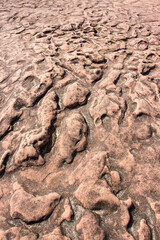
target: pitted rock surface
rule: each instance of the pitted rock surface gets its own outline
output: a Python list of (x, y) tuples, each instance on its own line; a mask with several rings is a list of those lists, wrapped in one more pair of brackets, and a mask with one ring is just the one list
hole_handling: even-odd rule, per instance
[(0, 240), (156, 240), (160, 240), (160, 107), (160, 5), (159, 0), (91, 0), (78, 1), (74, 0), (0, 0), (0, 7)]

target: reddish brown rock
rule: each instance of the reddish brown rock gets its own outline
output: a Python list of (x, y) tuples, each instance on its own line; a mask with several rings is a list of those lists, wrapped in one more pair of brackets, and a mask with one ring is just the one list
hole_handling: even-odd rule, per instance
[(56, 155), (56, 161), (60, 164), (64, 162), (65, 160), (68, 164), (69, 163), (73, 160), (73, 155), (77, 152), (83, 151), (85, 149), (87, 142), (87, 126), (86, 122), (84, 118), (80, 113), (76, 112), (64, 119), (63, 123), (62, 121), (61, 131), (60, 135), (57, 141), (56, 150), (57, 148)]
[[(144, 79), (140, 80), (142, 81), (137, 82), (135, 86), (134, 87), (134, 93), (131, 94), (132, 101), (136, 103), (137, 105), (135, 110), (134, 113), (137, 116), (143, 114), (150, 115), (148, 116), (154, 117), (158, 115), (159, 110), (159, 97), (158, 88), (156, 84), (152, 82), (147, 83), (146, 84)], [(146, 95), (147, 97), (147, 102), (145, 99)]]
[(151, 71), (153, 69), (156, 67), (155, 64), (147, 63), (142, 63), (138, 66), (138, 70), (140, 74), (144, 75), (148, 75)]
[(67, 237), (63, 236), (59, 227), (58, 227), (54, 229), (53, 232), (50, 233), (45, 235), (40, 239), (44, 240), (54, 240), (52, 239), (57, 240), (71, 240)]
[(27, 229), (22, 229), (18, 227), (13, 227), (11, 228), (6, 231), (1, 231), (0, 229), (0, 240), (4, 240), (11, 239), (15, 240), (19, 239), (24, 240), (35, 240), (39, 237), (38, 236), (29, 230)]
[(51, 217), (51, 221), (53, 225), (57, 225), (58, 226), (65, 220), (69, 222), (71, 221), (71, 217), (73, 216), (73, 211), (71, 206), (70, 201), (67, 197), (62, 204), (61, 202), (56, 208), (53, 213)]
[(16, 99), (14, 99), (10, 102), (5, 104), (7, 105), (4, 107), (2, 113), (1, 111), (0, 122), (0, 137), (2, 137), (7, 133), (12, 130), (13, 126), (13, 122), (17, 119), (22, 115), (22, 111), (18, 111), (14, 108), (15, 102), (16, 104)]
[(147, 41), (143, 39), (138, 39), (140, 40), (136, 41), (136, 45), (135, 43), (134, 48), (140, 50), (144, 51), (144, 50), (148, 49), (148, 41)]
[(12, 218), (18, 218), (28, 223), (33, 222), (37, 222), (43, 219), (46, 219), (51, 213), (60, 200), (60, 195), (57, 193), (51, 193), (47, 195), (41, 196), (35, 196), (24, 191), (23, 189), (19, 188), (14, 193), (10, 201), (10, 214)]
[(89, 57), (93, 63), (101, 63), (105, 62), (105, 57), (101, 54), (97, 52), (93, 52), (95, 53), (89, 55)]
[(105, 239), (105, 235), (103, 230), (102, 229), (99, 225), (98, 221), (94, 215), (94, 214), (88, 211), (86, 211), (84, 215), (82, 217), (79, 223), (77, 224), (76, 229), (79, 234), (80, 232), (80, 239), (89, 240), (103, 240)]
[(112, 171), (110, 172), (112, 183), (113, 186), (118, 187), (120, 183), (121, 179), (120, 181), (120, 176), (118, 172), (116, 171)]
[(94, 181), (95, 177), (97, 179), (101, 177), (101, 176), (109, 171), (105, 163), (106, 163), (107, 159), (107, 152), (103, 151), (92, 151), (88, 153), (85, 157), (72, 172), (68, 178), (69, 180), (69, 184), (73, 184), (77, 181), (81, 182), (93, 179)]
[(101, 79), (103, 75), (103, 70), (101, 68), (98, 68), (94, 69), (90, 69), (87, 73), (87, 80), (86, 81), (91, 84)]
[[(90, 84), (94, 83), (102, 78), (103, 74), (103, 65), (102, 67), (95, 65), (97, 66), (90, 67), (90, 66), (92, 63), (93, 62), (83, 57), (78, 56), (74, 54), (72, 55), (64, 55), (65, 58), (63, 59), (62, 57), (60, 65), (63, 67), (64, 67), (70, 71), (73, 71), (75, 75), (76, 75), (80, 78), (84, 78), (86, 82)], [(87, 68), (85, 67), (88, 66)]]
[(104, 79), (100, 82), (99, 87), (102, 88), (109, 86), (107, 85), (115, 84), (118, 80), (119, 76), (120, 78), (121, 71), (117, 70), (111, 70), (105, 78), (104, 76)]
[(98, 126), (102, 125), (102, 118), (106, 116), (110, 117), (114, 117), (115, 115), (118, 119), (120, 117), (122, 113), (125, 109), (125, 103), (123, 99), (113, 94), (114, 95), (107, 95), (105, 91), (106, 90), (99, 90), (94, 97), (90, 107), (89, 110), (90, 113), (94, 121), (95, 126), (99, 127)]
[(105, 181), (100, 180), (96, 182), (93, 180), (89, 180), (85, 182), (82, 182), (74, 194), (75, 196), (85, 208), (93, 209), (112, 208), (119, 206), (120, 203), (118, 198), (112, 193), (110, 189), (107, 185)]
[(76, 82), (72, 84), (67, 87), (67, 90), (63, 97), (63, 103), (64, 107), (74, 107), (78, 105), (82, 105), (86, 103), (87, 97), (88, 93), (89, 95), (89, 90)]
[(127, 240), (134, 240), (133, 236), (130, 234), (129, 234), (127, 230), (128, 230), (127, 227), (129, 223), (130, 219), (129, 209), (132, 205), (132, 201), (130, 197), (128, 200), (122, 201), (121, 202), (120, 209), (120, 213), (121, 219), (120, 217), (121, 225), (122, 229), (121, 230), (122, 233), (121, 234), (123, 239), (125, 240), (129, 239)]
[(36, 130), (32, 130), (28, 132), (23, 136), (20, 146), (15, 155), (15, 165), (21, 165), (25, 166), (30, 164), (33, 165), (40, 165), (44, 164), (44, 160), (40, 153), (41, 148), (49, 142), (50, 134), (50, 130), (53, 120), (55, 119), (57, 106), (56, 95), (54, 92), (51, 92), (47, 95), (46, 95), (42, 101), (41, 105), (38, 112), (38, 119), (41, 126), (40, 128)]
[[(28, 86), (28, 84), (32, 83), (32, 79), (34, 79), (37, 77), (28, 75), (24, 80), (25, 81), (29, 79), (28, 83), (27, 81), (27, 86), (30, 88), (25, 89), (24, 87), (25, 92), (24, 93), (22, 89), (20, 89), (20, 96), (23, 100), (24, 101), (26, 106), (28, 107), (32, 107), (38, 99), (42, 97), (52, 85), (53, 84), (52, 80), (50, 76), (50, 74), (45, 74), (40, 77), (39, 83), (38, 85), (36, 84), (32, 86)], [(30, 90), (30, 93), (27, 91)]]
[(140, 227), (138, 231), (139, 233), (139, 240), (151, 240), (151, 233), (150, 229), (147, 224), (145, 220), (146, 219), (142, 219), (140, 222)]
[[(75, 240), (84, 239), (131, 240), (135, 239), (148, 240), (160, 238), (160, 173), (160, 148), (159, 144), (160, 132), (160, 38), (160, 15), (159, 0), (112, 0), (72, 1), (68, 0), (42, 1), (23, 1), (9, 0), (0, 2), (0, 181), (0, 239), (36, 239)], [(17, 183), (24, 187), (17, 187)]]
[(3, 172), (5, 169), (6, 162), (8, 157), (9, 157), (10, 152), (8, 149), (2, 156), (0, 160), (0, 174), (3, 173)]

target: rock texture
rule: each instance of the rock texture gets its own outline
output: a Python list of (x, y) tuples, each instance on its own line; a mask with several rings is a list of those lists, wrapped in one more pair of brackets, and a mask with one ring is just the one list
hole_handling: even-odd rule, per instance
[(86, 212), (79, 222), (76, 227), (77, 232), (81, 233), (80, 234), (80, 239), (89, 240), (93, 239), (94, 240), (103, 240), (105, 239), (104, 232), (99, 226), (98, 221), (94, 215), (95, 214), (89, 213), (91, 212)]
[(0, 239), (2, 240), (13, 239), (17, 239), (28, 240), (32, 239), (30, 240), (35, 240), (37, 239), (37, 235), (27, 229), (25, 229), (17, 227), (13, 227), (5, 231), (1, 230), (0, 233)]
[(69, 163), (73, 160), (74, 156), (76, 153), (84, 150), (86, 146), (87, 142), (87, 126), (86, 122), (84, 118), (79, 112), (74, 112), (76, 113), (71, 114), (67, 117), (66, 117), (62, 123), (61, 130), (60, 134), (57, 140), (55, 157), (59, 164), (65, 162)]
[(66, 107), (70, 108), (78, 106), (76, 105), (81, 105), (85, 104), (87, 99), (87, 95), (88, 95), (90, 91), (86, 88), (76, 82), (68, 86), (66, 92), (64, 93), (63, 100), (63, 104), (66, 109)]
[(160, 103), (160, 11), (159, 0), (91, 0), (78, 1), (74, 0), (0, 0), (0, 7), (0, 239), (5, 240), (144, 240), (160, 240)]
[(33, 222), (37, 222), (48, 217), (58, 203), (60, 199), (60, 195), (56, 193), (51, 193), (47, 195), (43, 196), (34, 196), (26, 192), (23, 189), (19, 188), (14, 193), (10, 201), (10, 214), (12, 218), (19, 218), (24, 221), (28, 223)]

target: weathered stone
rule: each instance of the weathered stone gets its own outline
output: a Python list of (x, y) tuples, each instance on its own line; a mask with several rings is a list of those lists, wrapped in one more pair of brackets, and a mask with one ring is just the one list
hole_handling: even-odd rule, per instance
[(105, 181), (99, 180), (96, 184), (94, 180), (89, 180), (85, 182), (82, 182), (74, 194), (75, 196), (81, 203), (85, 208), (92, 209), (96, 209), (111, 208), (118, 207), (120, 203), (118, 198), (114, 195), (106, 184)]
[(54, 240), (52, 239), (57, 240), (71, 240), (67, 237), (63, 236), (59, 227), (58, 227), (54, 229), (53, 232), (50, 233), (43, 236), (42, 239), (43, 240)]
[(9, 0), (0, 2), (0, 239), (5, 240), (49, 239), (54, 240), (120, 240), (148, 240), (160, 238), (160, 160), (160, 77), (160, 13), (159, 0), (112, 0), (73, 1), (65, 0), (55, 0), (31, 1), (27, 0), (23, 1)]
[(88, 130), (86, 122), (84, 118), (80, 113), (76, 112), (66, 118), (64, 120), (62, 123), (60, 136), (59, 136), (56, 147), (57, 151), (56, 152), (56, 161), (60, 164), (64, 162), (65, 161), (68, 163), (70, 163), (73, 159), (75, 153), (79, 152), (84, 150), (87, 144), (87, 134)]
[(72, 84), (67, 87), (67, 91), (65, 93), (63, 97), (63, 103), (64, 107), (74, 107), (78, 105), (82, 105), (86, 103), (87, 97), (88, 93), (89, 95), (89, 90), (76, 82)]
[(105, 239), (105, 235), (103, 230), (102, 229), (99, 225), (98, 221), (94, 215), (94, 214), (88, 211), (86, 211), (84, 215), (82, 217), (79, 223), (77, 224), (76, 229), (79, 234), (80, 232), (80, 239), (89, 240), (103, 240)]
[(138, 231), (139, 233), (139, 240), (151, 240), (151, 232), (149, 226), (147, 224), (145, 219), (142, 219), (140, 222), (140, 227)]
[(35, 196), (26, 192), (22, 189), (17, 189), (14, 193), (10, 201), (10, 214), (12, 218), (18, 218), (28, 223), (33, 222), (37, 222), (43, 219), (46, 219), (51, 213), (60, 200), (60, 195), (57, 193), (51, 193), (47, 195), (41, 196)]

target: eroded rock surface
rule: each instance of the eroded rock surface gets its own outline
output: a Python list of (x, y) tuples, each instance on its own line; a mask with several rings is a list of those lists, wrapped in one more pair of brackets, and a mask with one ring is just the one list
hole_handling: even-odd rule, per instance
[(119, 201), (110, 190), (104, 181), (94, 182), (90, 180), (89, 181), (83, 182), (81, 184), (78, 188), (75, 193), (75, 197), (80, 201), (84, 208), (91, 209), (98, 209), (102, 207), (103, 208), (107, 207), (112, 208), (115, 206), (115, 207), (119, 205)]
[(11, 239), (16, 240), (16, 239), (29, 240), (29, 239), (31, 240), (35, 240), (39, 237), (37, 235), (27, 229), (23, 229), (18, 227), (13, 227), (9, 229), (10, 230), (2, 231), (0, 229), (0, 239), (3, 240)]
[(63, 103), (64, 107), (71, 107), (69, 108), (76, 107), (78, 105), (82, 105), (86, 103), (87, 97), (88, 93), (89, 95), (89, 90), (76, 82), (72, 84), (67, 87), (67, 90), (63, 97)]
[(160, 8), (158, 0), (112, 0), (87, 0), (81, 1), (71, 0), (24, 0), (0, 0), (0, 7), (0, 240), (35, 240), (160, 240), (160, 121)]
[(16, 189), (10, 201), (10, 214), (12, 218), (18, 218), (28, 223), (33, 222), (37, 222), (43, 219), (46, 219), (51, 213), (60, 200), (60, 195), (57, 193), (51, 193), (47, 195), (41, 196), (33, 196), (33, 195), (26, 192), (22, 189)]
[(76, 153), (84, 150), (86, 146), (87, 142), (87, 133), (88, 131), (86, 122), (84, 118), (80, 113), (76, 112), (69, 116), (64, 119), (62, 123), (61, 130), (60, 134), (57, 141), (56, 150), (56, 154), (55, 152), (56, 157), (56, 161), (60, 164), (64, 162), (70, 163), (73, 159)]
[(45, 235), (40, 239), (42, 240), (53, 240), (51, 239), (58, 240), (70, 240), (70, 239), (62, 235), (60, 228), (58, 228), (58, 227), (54, 229), (53, 232), (50, 233)]
[(80, 234), (80, 239), (89, 240), (93, 239), (94, 240), (104, 240), (105, 238), (104, 232), (100, 226), (99, 225), (98, 220), (91, 212), (87, 212), (87, 210), (85, 213), (78, 224), (77, 223), (76, 229)]
[(20, 146), (15, 155), (15, 165), (26, 165), (30, 164), (35, 165), (40, 165), (44, 163), (44, 159), (41, 155), (41, 150), (45, 145), (49, 143), (51, 127), (55, 118), (56, 114), (57, 105), (55, 92), (50, 92), (50, 93), (46, 95), (43, 99), (41, 104), (38, 110), (38, 121), (39, 119), (40, 128), (36, 129), (37, 130), (32, 130), (24, 134), (22, 138)]

